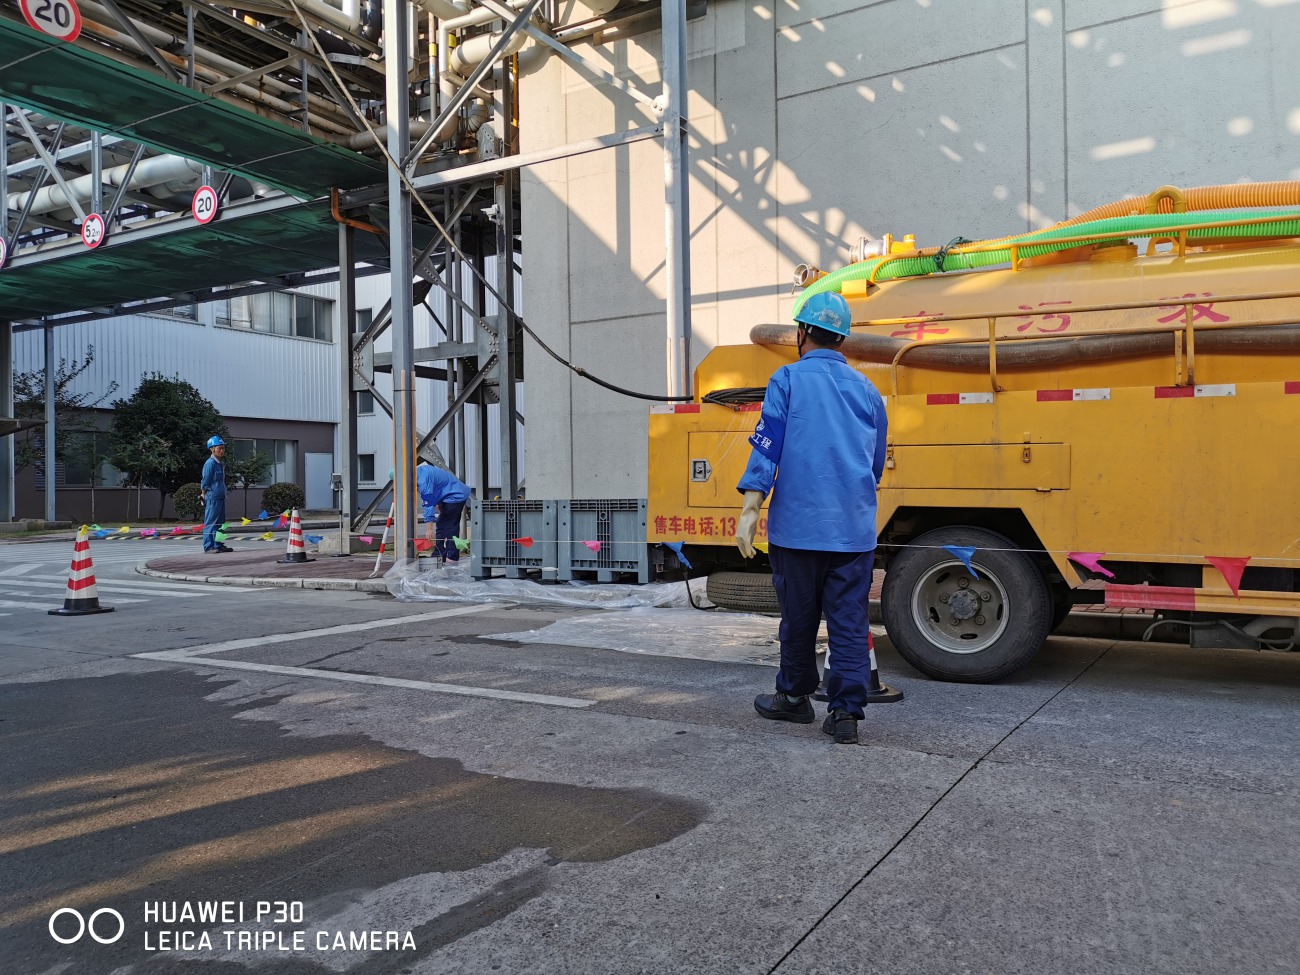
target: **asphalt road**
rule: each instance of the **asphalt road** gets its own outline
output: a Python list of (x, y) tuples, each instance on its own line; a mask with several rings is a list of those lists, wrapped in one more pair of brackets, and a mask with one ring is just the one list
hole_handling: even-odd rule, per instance
[(507, 641), (503, 636), (581, 614), (560, 610), (403, 603), (351, 592), (140, 587), (130, 557), (156, 552), (148, 543), (119, 543), (120, 562), (95, 554), (103, 600), (135, 598), (110, 614), (74, 619), (45, 616), (34, 577), (39, 547), (0, 545), (1, 602), (0, 635), (0, 971), (6, 975), (156, 975), (160, 973), (813, 973), (1266, 973), (1297, 971), (1300, 796), (1300, 656), (1055, 638), (1027, 671), (995, 687), (947, 685), (921, 679), (880, 640), (881, 669), (907, 700), (871, 711), (860, 747), (836, 746), (812, 727), (761, 722), (749, 701), (772, 684), (769, 667)]

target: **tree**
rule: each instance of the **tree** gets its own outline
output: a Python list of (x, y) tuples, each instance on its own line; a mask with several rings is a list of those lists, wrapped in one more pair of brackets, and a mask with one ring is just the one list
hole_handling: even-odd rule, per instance
[(227, 479), (234, 482), (234, 486), (244, 491), (244, 516), (248, 517), (248, 503), (247, 492), (250, 487), (263, 481), (273, 467), (273, 457), (262, 451), (255, 450), (245, 457), (233, 457), (226, 461), (226, 473)]
[[(119, 389), (117, 382), (111, 382), (105, 392), (97, 396), (93, 391), (74, 392), (72, 387), (78, 383), (95, 361), (94, 345), (88, 345), (83, 360), (59, 359), (54, 378), (55, 420), (55, 460), (63, 463), (70, 455), (70, 447), (77, 439), (67, 435), (91, 431), (95, 427), (91, 411), (99, 407)], [(14, 374), (14, 414), (16, 418), (43, 419), (45, 415), (45, 373), (43, 368)], [(15, 471), (21, 471), (31, 464), (44, 462), (44, 429), (33, 428), (15, 437)]]
[(227, 427), (213, 404), (201, 395), (194, 386), (178, 377), (169, 378), (156, 373), (145, 377), (130, 398), (113, 401), (115, 413), (111, 429), (114, 446), (112, 463), (126, 474), (130, 482), (157, 488), (160, 492), (159, 519), (165, 508), (166, 500), (180, 485), (193, 480), (210, 454), (204, 443), (213, 435), (227, 436)]

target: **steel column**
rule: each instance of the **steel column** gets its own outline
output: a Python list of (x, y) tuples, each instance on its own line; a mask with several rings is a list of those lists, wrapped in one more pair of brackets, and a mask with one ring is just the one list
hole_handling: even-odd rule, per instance
[[(15, 438), (11, 436), (0, 436), (0, 521), (12, 521), (16, 518), (14, 472), (14, 448)], [(8, 321), (0, 321), (0, 416), (9, 417), (14, 416), (13, 387), (14, 372), (13, 367), (12, 324)]]
[[(514, 241), (514, 201), (517, 171), (511, 169), (501, 174), (496, 184), (496, 289), (501, 300), (497, 318), (499, 367), (498, 399), (499, 458), (502, 498), (509, 500), (516, 498), (519, 484), (515, 416), (518, 409), (515, 381), (517, 358), (520, 352), (513, 340), (515, 325), (512, 312), (515, 303), (513, 263)], [(508, 66), (502, 73), (502, 82), (498, 95), (497, 115), (502, 127), (502, 143), (508, 154), (513, 144), (511, 129), (513, 84)]]
[[(411, 198), (399, 167), (388, 167), (389, 248), (392, 313), (391, 335), (393, 360), (394, 452), (394, 497), (396, 508), (394, 527), (394, 558), (400, 563), (413, 558), (416, 503), (415, 465), (416, 431), (414, 351)], [(408, 43), (408, 3), (403, 0), (384, 0), (384, 27), (385, 103), (389, 153), (393, 160), (406, 160), (409, 152), (409, 92), (406, 62)]]
[(685, 0), (663, 0), (661, 7), (662, 20), (664, 117), (666, 234), (665, 276), (667, 324), (667, 375), (669, 396), (690, 396), (692, 387), (691, 356), (692, 322), (691, 317), (690, 245), (688, 146), (686, 122), (687, 76)]
[[(355, 461), (357, 446), (357, 421), (356, 398), (352, 389), (352, 342), (356, 327), (354, 229), (346, 224), (339, 224), (339, 285), (337, 339), (339, 354), (340, 405), (339, 438), (339, 465), (337, 469), (342, 474), (341, 509), (345, 521), (350, 527), (357, 496), (357, 465)], [(341, 554), (347, 554), (347, 549), (341, 549)]]
[(54, 363), (54, 328), (46, 322), (43, 329), (44, 337), (44, 389), (45, 425), (43, 433), (44, 438), (45, 502), (45, 520), (50, 521), (56, 520), (56, 438), (57, 434), (55, 416), (56, 392), (56, 373)]

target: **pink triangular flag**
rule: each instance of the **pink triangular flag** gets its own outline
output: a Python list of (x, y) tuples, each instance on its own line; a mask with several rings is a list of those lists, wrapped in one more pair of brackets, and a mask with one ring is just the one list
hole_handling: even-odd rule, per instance
[(510, 540), (514, 543), (526, 548), (530, 548), (534, 543), (534, 539), (529, 536), (523, 536)]
[(601, 541), (583, 541), (583, 544), (594, 553), (600, 552), (601, 548)]
[(151, 528), (147, 529), (141, 530), (140, 535), (141, 538), (151, 537), (157, 534), (156, 529)]
[(359, 541), (363, 543), (368, 545), (373, 542), (373, 536), (367, 535), (360, 535), (362, 536), (357, 536)]
[(1242, 576), (1250, 557), (1219, 557), (1205, 556), (1206, 560), (1222, 574), (1234, 596), (1238, 598)]
[(1111, 579), (1117, 578), (1114, 573), (1099, 564), (1099, 560), (1105, 557), (1105, 553), (1071, 552), (1066, 555), (1071, 560), (1092, 571)]
[(171, 532), (170, 531), (169, 536), (175, 536), (185, 534), (185, 529), (179, 526), (173, 528)]

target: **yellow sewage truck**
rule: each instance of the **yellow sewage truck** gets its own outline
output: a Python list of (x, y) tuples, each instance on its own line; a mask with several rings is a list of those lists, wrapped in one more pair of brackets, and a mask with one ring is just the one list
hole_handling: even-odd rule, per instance
[[(1292, 649), (1300, 635), (1300, 182), (1180, 189), (1169, 187), (1102, 207), (1044, 231), (995, 240), (922, 248), (886, 237), (876, 251), (833, 273), (800, 269), (801, 301), (817, 291), (837, 290), (851, 305), (854, 326), (841, 351), (885, 396), (890, 420), (886, 471), (879, 489), (879, 565), (885, 569), (881, 608), (890, 640), (907, 662), (936, 679), (977, 682), (996, 681), (1026, 664), (1078, 602), (1153, 611), (1153, 630), (1203, 646)], [(717, 347), (698, 366), (692, 404), (652, 408), (649, 430), (649, 543), (680, 543), (696, 568), (710, 571), (710, 597), (737, 609), (775, 609), (766, 561), (741, 559), (732, 541), (742, 500), (736, 491), (767, 382), (776, 368), (796, 357), (793, 327), (758, 324), (748, 345)]]

